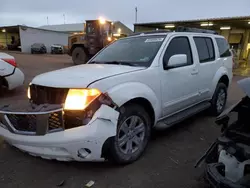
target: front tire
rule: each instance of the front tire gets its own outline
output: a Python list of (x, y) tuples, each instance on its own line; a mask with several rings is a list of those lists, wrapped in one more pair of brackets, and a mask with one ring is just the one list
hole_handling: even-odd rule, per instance
[(211, 101), (211, 106), (210, 110), (212, 114), (212, 115), (216, 116), (220, 115), (223, 111), (226, 105), (227, 99), (227, 89), (228, 89), (226, 85), (223, 83), (218, 83), (216, 88), (215, 91), (215, 92)]
[(83, 48), (81, 47), (77, 47), (73, 50), (72, 55), (72, 59), (75, 65), (83, 64), (87, 63), (87, 61), (88, 59), (86, 54)]
[(152, 123), (148, 113), (146, 112), (144, 108), (139, 105), (135, 104), (130, 104), (121, 109), (121, 113), (119, 117), (117, 131), (117, 135), (112, 139), (110, 150), (111, 150), (109, 158), (112, 161), (118, 164), (128, 164), (133, 162), (137, 160), (144, 152), (147, 146), (150, 139), (151, 133), (151, 125)]

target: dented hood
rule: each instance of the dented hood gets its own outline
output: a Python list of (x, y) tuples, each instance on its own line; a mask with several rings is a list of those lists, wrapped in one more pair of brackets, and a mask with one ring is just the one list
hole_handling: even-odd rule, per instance
[(125, 74), (130, 72), (137, 71), (145, 69), (145, 67), (136, 67), (120, 65), (115, 65), (95, 64), (87, 64), (83, 65), (80, 65), (62, 69), (42, 74), (37, 76), (32, 80), (32, 84), (35, 84), (49, 87), (66, 88), (85, 88), (90, 84), (98, 80), (108, 78), (106, 77), (116, 76), (121, 74)]

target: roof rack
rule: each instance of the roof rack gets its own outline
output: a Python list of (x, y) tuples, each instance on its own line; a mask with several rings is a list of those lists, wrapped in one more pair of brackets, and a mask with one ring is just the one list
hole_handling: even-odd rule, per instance
[(129, 36), (134, 36), (146, 34), (151, 34), (164, 33), (168, 33), (172, 31), (169, 30), (153, 30), (155, 31), (151, 31), (139, 32), (130, 34)]
[[(219, 34), (216, 31), (204, 29), (195, 28), (180, 26), (179, 26), (173, 31), (176, 32), (189, 32), (202, 33), (215, 34)], [(149, 31), (141, 32), (133, 33), (130, 35), (128, 36), (135, 36), (147, 34), (154, 34), (161, 33), (165, 33), (174, 32), (170, 30), (155, 30), (153, 31)]]
[(217, 34), (218, 34), (216, 31), (204, 29), (194, 28), (187, 27), (181, 26), (180, 26), (176, 28), (175, 32), (189, 32), (202, 33)]

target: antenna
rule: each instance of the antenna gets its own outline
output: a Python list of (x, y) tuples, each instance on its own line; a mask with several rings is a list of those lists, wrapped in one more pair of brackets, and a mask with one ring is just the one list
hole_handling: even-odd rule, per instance
[(65, 14), (63, 14), (64, 20), (64, 25), (65, 23)]
[(137, 14), (138, 10), (136, 6), (135, 8), (135, 23), (137, 23)]

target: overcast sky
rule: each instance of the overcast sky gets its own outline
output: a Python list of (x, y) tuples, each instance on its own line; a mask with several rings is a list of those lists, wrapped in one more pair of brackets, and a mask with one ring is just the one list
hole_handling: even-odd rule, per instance
[(49, 24), (64, 24), (64, 19), (63, 14), (65, 14), (66, 23), (76, 23), (83, 22), (87, 19), (95, 19), (101, 16), (105, 17), (111, 20), (118, 20), (133, 28), (133, 24), (135, 21), (135, 7), (138, 6), (138, 22), (162, 21), (179, 20), (203, 18), (238, 16), (245, 16), (250, 15), (250, 0), (172, 0), (110, 0), (108, 1), (102, 0), (42, 0), (1, 0), (0, 11), (0, 26), (23, 24), (30, 26), (35, 26), (47, 25), (47, 16), (48, 16)]

